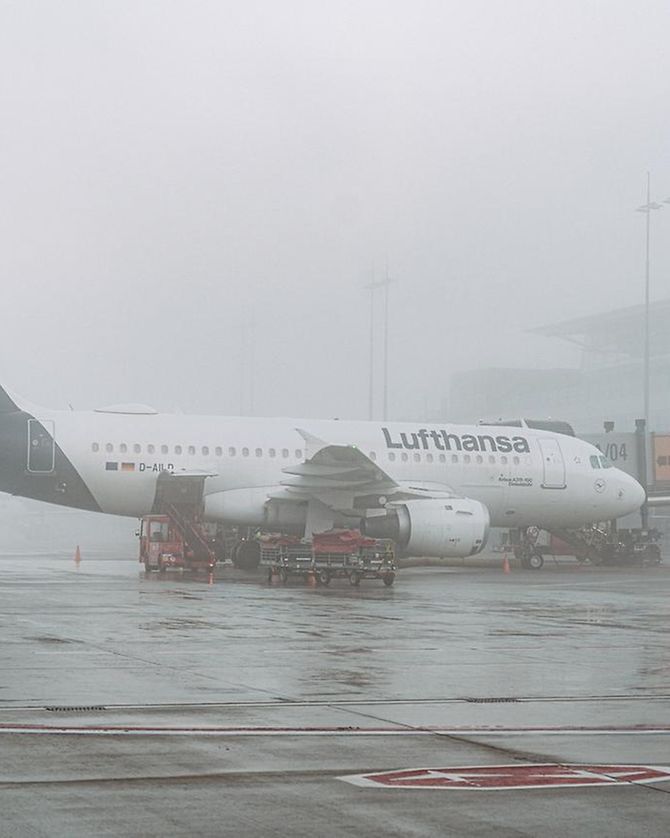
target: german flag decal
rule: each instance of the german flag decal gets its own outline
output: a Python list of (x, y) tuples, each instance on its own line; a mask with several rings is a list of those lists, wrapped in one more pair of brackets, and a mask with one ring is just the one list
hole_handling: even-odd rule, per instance
[(131, 462), (122, 462), (121, 465), (121, 471), (127, 472), (130, 471), (130, 472), (135, 471), (135, 463)]

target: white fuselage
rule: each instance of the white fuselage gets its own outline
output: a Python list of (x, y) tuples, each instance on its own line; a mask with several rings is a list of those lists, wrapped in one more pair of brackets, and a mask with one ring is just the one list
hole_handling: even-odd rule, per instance
[[(204, 491), (208, 516), (228, 523), (263, 524), (262, 504), (288, 480), (284, 470), (304, 461), (307, 447), (298, 428), (333, 445), (355, 446), (398, 483), (449, 487), (459, 494), (478, 500), (488, 508), (493, 526), (521, 526), (535, 524), (550, 528), (570, 527), (615, 518), (639, 508), (645, 496), (637, 481), (608, 464), (594, 446), (570, 436), (525, 428), (276, 418), (271, 419), (106, 412), (69, 412), (30, 408), (36, 419), (52, 427), (56, 443), (78, 472), (103, 512), (129, 516), (149, 514), (155, 502), (157, 476), (162, 472), (208, 474)], [(206, 503), (211, 497), (223, 493), (236, 493), (236, 503)], [(228, 522), (222, 509), (232, 510)]]

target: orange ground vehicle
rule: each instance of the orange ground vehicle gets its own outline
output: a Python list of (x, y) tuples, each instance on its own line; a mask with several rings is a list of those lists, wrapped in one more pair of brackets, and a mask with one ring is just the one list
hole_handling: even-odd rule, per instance
[(187, 524), (178, 517), (165, 514), (146, 515), (141, 521), (139, 562), (143, 563), (147, 573), (154, 571), (162, 573), (169, 569), (179, 569), (193, 571), (212, 571), (216, 562), (213, 552), (208, 546), (202, 533), (196, 531), (192, 522)]

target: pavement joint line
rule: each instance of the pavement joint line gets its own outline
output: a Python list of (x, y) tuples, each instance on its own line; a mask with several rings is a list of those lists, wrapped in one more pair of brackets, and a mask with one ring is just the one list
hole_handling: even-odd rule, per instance
[[(333, 700), (298, 700), (279, 696), (271, 701), (189, 702), (175, 702), (131, 704), (92, 701), (89, 703), (104, 706), (108, 711), (121, 710), (173, 709), (258, 708), (301, 707), (334, 707), (382, 705), (400, 706), (405, 705), (452, 704), (468, 704), (476, 697), (416, 698), (389, 699), (383, 698), (364, 698)], [(649, 696), (639, 695), (611, 694), (613, 695), (572, 696), (511, 696), (499, 698), (514, 698), (516, 703), (560, 703), (617, 702), (637, 701), (654, 702), (670, 701), (670, 694), (662, 694)], [(32, 711), (43, 711), (46, 705), (57, 706), (53, 701), (37, 705), (14, 705), (7, 703), (9, 699), (0, 699), (0, 712), (21, 710)], [(244, 686), (255, 691), (266, 692), (261, 689), (237, 683), (234, 686)]]

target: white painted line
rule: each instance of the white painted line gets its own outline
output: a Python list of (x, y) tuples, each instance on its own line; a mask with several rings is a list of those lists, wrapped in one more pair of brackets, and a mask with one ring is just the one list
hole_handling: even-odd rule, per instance
[(106, 725), (86, 725), (6, 724), (0, 726), (0, 734), (51, 735), (145, 736), (337, 736), (449, 736), (472, 737), (509, 736), (629, 736), (670, 735), (670, 726), (585, 728), (581, 727), (537, 727), (515, 728), (461, 727), (418, 727), (414, 728), (400, 727), (367, 728), (353, 727), (306, 727), (286, 728), (264, 727), (201, 727)]

